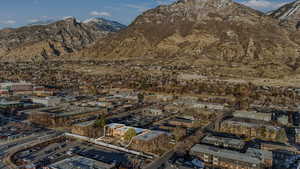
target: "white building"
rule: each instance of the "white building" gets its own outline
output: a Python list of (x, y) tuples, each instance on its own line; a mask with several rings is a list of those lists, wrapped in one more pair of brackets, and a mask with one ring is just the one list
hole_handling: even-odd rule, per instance
[(43, 104), (45, 106), (49, 107), (53, 107), (58, 106), (61, 102), (61, 98), (53, 96), (48, 97), (43, 98), (37, 97), (33, 97), (32, 100), (33, 103)]
[(22, 82), (12, 83), (14, 82), (10, 82), (6, 83), (0, 83), (0, 89), (4, 90), (17, 91), (32, 91), (33, 89), (33, 85), (32, 83)]

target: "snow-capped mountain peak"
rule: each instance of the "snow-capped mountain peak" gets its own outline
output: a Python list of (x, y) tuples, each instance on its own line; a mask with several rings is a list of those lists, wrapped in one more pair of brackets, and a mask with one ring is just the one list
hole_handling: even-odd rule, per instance
[(116, 32), (126, 27), (126, 26), (115, 21), (108, 20), (103, 18), (93, 17), (95, 18), (91, 18), (86, 20), (82, 22), (84, 24), (92, 26), (90, 25), (92, 25), (97, 28), (100, 29), (109, 31)]

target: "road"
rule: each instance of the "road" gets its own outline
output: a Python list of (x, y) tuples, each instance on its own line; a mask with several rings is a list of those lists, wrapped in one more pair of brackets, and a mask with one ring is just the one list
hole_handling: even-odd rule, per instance
[(173, 148), (172, 150), (168, 152), (163, 155), (158, 159), (148, 165), (143, 168), (144, 169), (156, 169), (158, 168), (165, 163), (174, 155), (175, 151)]
[[(200, 128), (191, 135), (186, 137), (185, 139), (177, 143), (175, 147), (171, 150), (163, 155), (158, 159), (157, 159), (148, 165), (143, 168), (144, 169), (157, 169), (164, 164), (166, 164), (168, 160), (169, 159), (173, 156), (175, 152), (182, 152), (189, 151), (192, 145), (197, 144), (200, 140), (202, 138), (205, 136), (205, 129), (212, 125), (214, 125), (216, 121), (214, 119), (212, 122)], [(220, 115), (216, 117), (217, 120), (220, 116)]]
[(4, 144), (0, 146), (0, 160), (1, 158), (0, 165), (0, 169), (2, 169), (1, 166), (3, 166), (3, 169), (8, 168), (9, 168), (5, 162), (10, 161), (6, 158), (8, 158), (8, 154), (12, 152), (21, 148), (24, 148), (29, 147), (36, 144), (40, 142), (44, 142), (45, 140), (54, 138), (62, 134), (63, 133), (51, 131), (53, 132), (49, 132), (42, 134), (42, 133), (32, 137), (26, 138), (11, 142), (11, 143)]
[(15, 119), (10, 117), (6, 117), (2, 115), (0, 115), (0, 119), (3, 120), (5, 120), (9, 122), (17, 122), (22, 123), (22, 121), (20, 120)]

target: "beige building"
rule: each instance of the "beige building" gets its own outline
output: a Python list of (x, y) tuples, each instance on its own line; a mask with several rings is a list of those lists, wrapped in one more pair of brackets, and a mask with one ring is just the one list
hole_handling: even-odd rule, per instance
[(130, 127), (123, 124), (113, 123), (106, 125), (105, 128), (105, 135), (108, 136), (117, 137), (121, 138), (124, 137), (124, 136), (129, 129), (134, 129), (137, 135), (141, 134), (150, 130), (140, 128)]
[(207, 166), (210, 166), (222, 169), (260, 169), (271, 168), (272, 166), (273, 161), (272, 152), (258, 149), (249, 148), (246, 152), (247, 153), (241, 153), (237, 151), (233, 151), (225, 149), (218, 148), (213, 146), (209, 146), (201, 144), (195, 144), (197, 145), (193, 146), (190, 153), (198, 157), (204, 161)]

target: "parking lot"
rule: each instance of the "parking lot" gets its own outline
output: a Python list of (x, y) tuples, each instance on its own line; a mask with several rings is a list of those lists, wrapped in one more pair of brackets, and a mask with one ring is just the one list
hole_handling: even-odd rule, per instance
[(0, 144), (5, 142), (10, 141), (17, 139), (23, 138), (25, 137), (34, 135), (34, 134), (47, 131), (47, 129), (40, 128), (35, 126), (29, 125), (25, 123), (19, 122), (13, 122), (4, 120), (0, 118), (0, 120), (2, 123), (2, 125), (0, 125)]
[(109, 164), (112, 164), (118, 166), (130, 167), (133, 166), (141, 166), (145, 164), (151, 162), (144, 159), (136, 156), (110, 149), (99, 146), (85, 142), (81, 142), (64, 138), (62, 139), (58, 139), (54, 141), (49, 142), (38, 145), (22, 151), (16, 154), (13, 158), (14, 163), (21, 168), (25, 167), (27, 165), (33, 165), (39, 168), (50, 165), (57, 162), (77, 155)]

